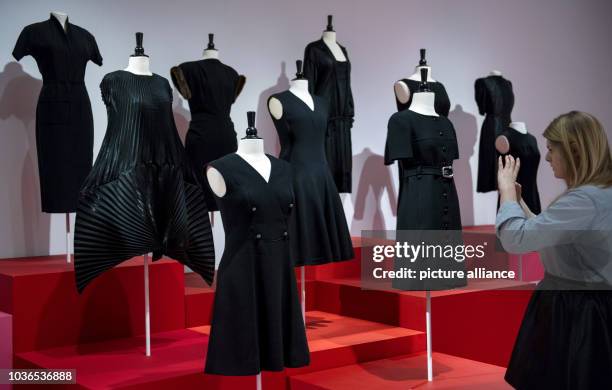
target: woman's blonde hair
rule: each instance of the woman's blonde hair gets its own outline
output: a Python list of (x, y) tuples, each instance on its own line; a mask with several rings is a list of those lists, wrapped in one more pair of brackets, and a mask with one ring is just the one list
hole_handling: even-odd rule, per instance
[(569, 189), (588, 184), (606, 187), (612, 186), (612, 155), (606, 134), (600, 122), (590, 114), (578, 111), (572, 111), (556, 118), (550, 123), (542, 135), (552, 143), (560, 146), (563, 160), (565, 164), (566, 180)]

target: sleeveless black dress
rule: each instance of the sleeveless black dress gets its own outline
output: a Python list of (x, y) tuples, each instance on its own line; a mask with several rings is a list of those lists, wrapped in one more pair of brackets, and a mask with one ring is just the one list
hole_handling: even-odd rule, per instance
[(233, 122), (230, 117), (231, 107), (244, 84), (244, 76), (239, 76), (235, 70), (216, 59), (201, 60), (183, 63), (171, 70), (172, 81), (183, 97), (188, 100), (191, 115), (191, 119), (185, 142), (185, 150), (188, 161), (194, 171), (198, 182), (204, 190), (207, 207), (210, 211), (218, 210), (214, 196), (204, 175), (204, 168), (207, 163), (237, 150), (237, 140)]
[(262, 371), (280, 371), (287, 367), (301, 367), (309, 364), (309, 353), (293, 267), (290, 257), (290, 242), (293, 238), (289, 232), (289, 225), (294, 209), (294, 200), (290, 164), (267, 155), (271, 163), (271, 170), (268, 183), (250, 164), (237, 154), (230, 154), (208, 164), (220, 172), (224, 179), (227, 190), (224, 196), (217, 199), (221, 214), (225, 233), (225, 248), (218, 270), (211, 330), (205, 368), (206, 373), (226, 375), (255, 375)]
[[(446, 90), (443, 84), (439, 82), (429, 82), (428, 85), (431, 90), (435, 95), (434, 104), (434, 108), (437, 114), (446, 117), (448, 117), (450, 110), (450, 101)], [(401, 80), (402, 82), (406, 84), (410, 92), (409, 99), (405, 104), (401, 102), (396, 98), (397, 110), (402, 111), (408, 109), (411, 105), (413, 94), (419, 91), (420, 82), (406, 78)]]
[(314, 111), (304, 102), (289, 90), (272, 96), (282, 102), (283, 114), (279, 120), (272, 118), (279, 136), (281, 151), (279, 157), (291, 164), (293, 173), (293, 183), (296, 201), (295, 219), (291, 229), (294, 262), (296, 266), (322, 264), (337, 261), (348, 260), (354, 258), (352, 243), (344, 212), (337, 188), (326, 164), (325, 147), (325, 140), (328, 112), (325, 100), (313, 95)]
[(115, 71), (106, 75), (100, 85), (108, 116), (107, 130), (97, 159), (80, 192), (74, 235), (76, 284), (80, 292), (99, 274), (132, 257), (152, 252), (154, 261), (166, 255), (183, 263), (199, 274), (210, 284), (214, 274), (214, 249), (209, 219), (202, 191), (184, 160), (184, 150), (175, 126), (172, 109), (172, 93), (168, 80), (158, 75), (136, 75), (126, 71)]
[(101, 67), (102, 59), (94, 36), (83, 28), (66, 21), (66, 30), (52, 14), (48, 20), (26, 26), (20, 34), (12, 53), (17, 62), (27, 55), (31, 55), (35, 59), (43, 79), (36, 111), (36, 145), (40, 183), (40, 191), (42, 211), (49, 213), (63, 213), (76, 211), (79, 191), (92, 166), (94, 129), (90, 99), (84, 81), (85, 70), (89, 60)]
[(486, 115), (481, 130), (479, 145), (478, 170), (477, 183), (477, 192), (489, 192), (497, 189), (496, 174), (497, 171), (496, 160), (497, 153), (495, 147), (495, 140), (501, 133), (511, 123), (511, 114), (514, 103), (514, 96), (511, 82), (501, 76), (489, 76), (484, 78), (480, 78), (475, 81), (475, 97), (480, 115)]

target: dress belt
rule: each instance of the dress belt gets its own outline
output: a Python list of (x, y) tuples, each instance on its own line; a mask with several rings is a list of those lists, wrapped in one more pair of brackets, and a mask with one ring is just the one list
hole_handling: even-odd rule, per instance
[(454, 174), (452, 165), (445, 166), (436, 167), (432, 166), (418, 166), (410, 168), (403, 168), (403, 177), (417, 176), (422, 175), (430, 175), (441, 176), (448, 179), (452, 178)]

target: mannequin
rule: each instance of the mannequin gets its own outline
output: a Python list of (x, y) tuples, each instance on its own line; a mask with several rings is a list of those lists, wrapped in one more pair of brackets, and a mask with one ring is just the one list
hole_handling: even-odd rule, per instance
[(497, 70), (492, 70), (489, 74), (489, 76), (501, 76), (503, 75), (501, 71)]
[[(297, 59), (296, 64), (297, 70), (296, 77), (290, 81), (290, 86), (289, 91), (300, 99), (313, 111), (315, 110), (314, 101), (309, 91), (308, 79), (305, 78), (302, 71), (302, 61)], [(283, 110), (282, 104), (276, 97), (272, 97), (268, 104), (269, 111), (274, 118), (278, 120), (282, 118)]]
[(323, 42), (325, 43), (332, 53), (336, 61), (343, 62), (347, 61), (346, 57), (344, 53), (338, 44), (336, 38), (336, 33), (333, 29), (332, 20), (334, 15), (328, 15), (328, 24), (326, 28), (323, 32), (322, 37)]
[[(497, 151), (501, 154), (507, 154), (510, 149), (510, 144), (508, 139), (505, 135), (501, 135), (497, 137), (495, 144)], [(524, 122), (511, 122), (508, 127), (522, 134), (527, 134), (528, 132), (526, 126)]]
[(218, 59), (219, 57), (219, 52), (215, 47), (213, 40), (214, 40), (214, 34), (210, 33), (208, 34), (209, 38), (209, 42), (207, 47), (203, 52), (203, 59)]
[(436, 113), (434, 105), (435, 98), (435, 94), (428, 89), (427, 81), (428, 79), (427, 74), (428, 72), (426, 68), (422, 68), (420, 71), (421, 75), (421, 84), (419, 88), (419, 92), (415, 93), (412, 100), (409, 110), (423, 115), (438, 117), (439, 115)]
[[(408, 79), (416, 81), (421, 81), (421, 77), (420, 73), (421, 69), (427, 69), (427, 82), (437, 82), (431, 76), (431, 67), (427, 65), (425, 57), (426, 49), (422, 48), (420, 51), (420, 58), (419, 65), (415, 66), (415, 71)], [(404, 104), (408, 102), (410, 98), (410, 91), (408, 87), (404, 81), (400, 80), (395, 83), (394, 88), (395, 93), (397, 98), (400, 102)]]
[[(246, 136), (239, 141), (236, 154), (242, 158), (256, 170), (267, 183), (269, 181), (271, 170), (271, 162), (264, 152), (264, 140), (257, 135), (257, 131), (254, 126), (255, 122), (255, 111), (247, 111), (248, 127), (246, 131)], [(213, 167), (209, 166), (206, 171), (207, 179), (212, 190), (220, 199), (224, 196), (227, 188), (223, 177), (219, 171)]]
[(153, 76), (153, 74), (150, 70), (150, 61), (148, 55), (144, 54), (144, 49), (142, 45), (143, 41), (143, 32), (136, 32), (136, 42), (137, 42), (134, 54), (131, 55), (128, 62), (128, 66), (123, 70), (137, 75)]
[(64, 12), (58, 11), (52, 11), (51, 13), (58, 21), (61, 25), (64, 30), (65, 32), (66, 30), (66, 23), (68, 19), (68, 15)]

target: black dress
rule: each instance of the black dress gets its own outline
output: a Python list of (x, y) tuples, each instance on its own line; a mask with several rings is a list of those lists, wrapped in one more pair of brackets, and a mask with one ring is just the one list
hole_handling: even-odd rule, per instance
[(36, 141), (40, 182), (42, 211), (50, 213), (74, 212), (77, 207), (77, 201), (79, 190), (92, 165), (93, 157), (93, 121), (90, 101), (84, 82), (84, 76), (87, 62), (91, 61), (101, 66), (102, 60), (94, 37), (86, 30), (66, 20), (66, 31), (53, 15), (46, 21), (32, 24), (25, 27), (20, 34), (12, 54), (17, 61), (29, 54), (35, 59), (43, 79), (36, 112)]
[(352, 184), (352, 156), (351, 129), (354, 118), (354, 103), (352, 94), (350, 77), (351, 65), (346, 49), (340, 45), (347, 61), (341, 62), (336, 60), (328, 46), (321, 39), (306, 45), (304, 57), (304, 75), (309, 79), (309, 89), (312, 94), (325, 98), (329, 105), (329, 113), (326, 144), (326, 151), (327, 161), (333, 178), (340, 193), (350, 193)]
[(209, 211), (218, 210), (214, 197), (204, 174), (204, 168), (207, 163), (237, 150), (237, 141), (233, 123), (230, 117), (231, 107), (244, 84), (244, 76), (240, 76), (233, 68), (222, 63), (217, 59), (206, 59), (197, 61), (187, 62), (173, 68), (171, 72), (173, 82), (183, 97), (188, 99), (191, 115), (191, 119), (185, 142), (186, 156), (195, 173), (198, 183), (204, 188), (206, 203)]
[[(428, 82), (428, 85), (431, 91), (435, 94), (434, 106), (435, 112), (442, 116), (448, 117), (450, 110), (450, 101), (444, 85), (439, 82)], [(405, 103), (400, 102), (396, 97), (396, 102), (398, 111), (402, 111), (408, 109), (412, 101), (413, 94), (419, 91), (420, 82), (410, 79), (405, 78), (406, 79), (399, 80), (406, 84), (410, 93), (408, 101)]]
[(354, 257), (352, 243), (340, 197), (326, 163), (325, 148), (325, 137), (328, 113), (325, 100), (317, 96), (313, 96), (314, 112), (301, 99), (289, 91), (270, 96), (282, 102), (283, 114), (279, 120), (272, 118), (279, 136), (281, 147), (280, 158), (289, 162), (292, 167), (296, 206), (294, 223), (292, 229), (293, 258), (296, 266), (322, 264), (337, 261), (348, 260)]
[(497, 189), (496, 176), (496, 158), (495, 141), (497, 137), (511, 123), (511, 114), (514, 103), (514, 96), (511, 82), (501, 76), (490, 76), (477, 79), (475, 83), (475, 98), (481, 115), (486, 115), (481, 130), (479, 146), (477, 192), (489, 192)]
[[(403, 189), (399, 197), (397, 216), (397, 241), (410, 240), (405, 237), (422, 237), (418, 234), (407, 231), (421, 231), (454, 230), (449, 236), (443, 236), (451, 243), (460, 242), (461, 221), (459, 203), (454, 180), (451, 176), (453, 160), (459, 158), (457, 141), (454, 127), (448, 118), (423, 115), (407, 109), (393, 114), (389, 120), (385, 151), (385, 164), (389, 165), (398, 160), (401, 166)], [(431, 282), (415, 280), (396, 279), (392, 282), (394, 287), (409, 290), (438, 290), (466, 285), (466, 279), (458, 279)], [(435, 264), (448, 270), (463, 270), (463, 263), (452, 262)], [(427, 262), (415, 262), (412, 268), (418, 271), (420, 266), (427, 266)], [(424, 240), (435, 235), (424, 233)], [(400, 262), (395, 262), (396, 269), (401, 267)], [(441, 244), (438, 239), (435, 244)]]
[(152, 252), (154, 261), (166, 255), (183, 263), (198, 273), (210, 284), (214, 274), (214, 250), (209, 219), (201, 187), (196, 183), (189, 166), (185, 163), (184, 150), (175, 126), (172, 109), (172, 92), (168, 80), (158, 75), (136, 75), (126, 71), (115, 71), (106, 75), (100, 85), (108, 116), (107, 130), (97, 159), (81, 190), (75, 225), (75, 268), (77, 287), (80, 292), (99, 274), (132, 257)]
[(262, 371), (280, 371), (287, 367), (299, 367), (309, 365), (310, 359), (303, 320), (290, 253), (289, 221), (293, 213), (294, 203), (290, 164), (267, 155), (272, 165), (268, 182), (250, 164), (237, 154), (230, 154), (210, 163), (223, 177), (227, 189), (225, 195), (217, 200), (221, 212), (225, 236), (225, 248), (218, 270), (211, 331), (206, 359), (205, 373), (231, 375), (255, 375)]
[(537, 175), (540, 159), (540, 154), (536, 138), (529, 133), (525, 134), (519, 132), (511, 128), (507, 128), (499, 134), (504, 136), (508, 139), (510, 147), (508, 154), (512, 155), (515, 158), (520, 158), (520, 169), (517, 178), (517, 182), (522, 186), (522, 197), (527, 205), (533, 213), (538, 214), (541, 212), (541, 206), (537, 183)]

